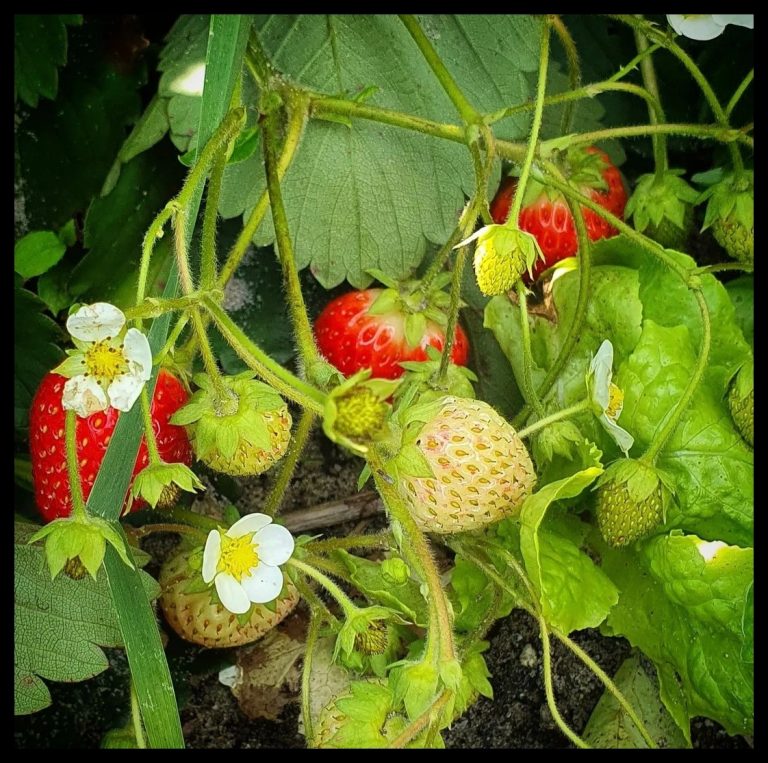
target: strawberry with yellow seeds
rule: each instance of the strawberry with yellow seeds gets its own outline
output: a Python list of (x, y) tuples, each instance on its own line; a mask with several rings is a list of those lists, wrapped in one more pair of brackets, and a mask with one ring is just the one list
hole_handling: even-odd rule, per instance
[(226, 609), (222, 604), (213, 601), (211, 588), (205, 585), (199, 571), (190, 566), (190, 558), (194, 552), (189, 550), (179, 552), (166, 561), (161, 570), (159, 578), (161, 589), (160, 605), (167, 621), (182, 639), (209, 648), (222, 648), (239, 646), (256, 641), (283, 620), (295, 607), (299, 600), (298, 592), (290, 581), (286, 580), (280, 596), (269, 604), (254, 604), (248, 613), (237, 615)]
[(207, 374), (198, 374), (193, 378), (199, 389), (185, 406), (174, 414), (172, 423), (186, 426), (197, 458), (214, 470), (233, 476), (257, 475), (269, 470), (285, 453), (289, 445), (292, 420), (286, 404), (273, 388), (252, 378), (254, 374), (250, 371), (234, 376), (220, 377), (222, 391)]
[(702, 231), (711, 227), (714, 236), (717, 241), (733, 259), (749, 264), (754, 262), (754, 173), (750, 169), (726, 174), (721, 180), (710, 187), (699, 198), (699, 202), (708, 200)]
[(596, 515), (598, 526), (605, 542), (614, 547), (625, 547), (651, 534), (653, 530), (664, 522), (667, 504), (671, 493), (671, 483), (668, 476), (656, 468), (635, 459), (626, 459), (612, 463), (600, 477), (596, 485), (597, 496)]
[(528, 451), (514, 428), (485, 402), (452, 396), (446, 396), (406, 411), (400, 452), (387, 466), (402, 484), (404, 498), (415, 520), (424, 531), (446, 534), (470, 531), (518, 514), (526, 497), (532, 492), (536, 482), (536, 475)]

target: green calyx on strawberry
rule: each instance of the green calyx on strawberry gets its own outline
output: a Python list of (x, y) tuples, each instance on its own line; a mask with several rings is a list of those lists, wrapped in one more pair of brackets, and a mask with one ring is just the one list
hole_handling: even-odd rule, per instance
[(456, 246), (461, 247), (476, 239), (473, 263), (478, 286), (482, 293), (488, 296), (502, 295), (512, 289), (526, 271), (532, 279), (534, 263), (545, 260), (535, 236), (510, 225), (493, 224), (484, 227)]
[(291, 582), (285, 579), (283, 589), (277, 599), (267, 604), (253, 604), (247, 613), (237, 615), (224, 608), (218, 600), (215, 589), (204, 583), (200, 570), (201, 558), (201, 549), (187, 549), (174, 554), (162, 566), (159, 578), (161, 588), (160, 605), (167, 621), (176, 633), (184, 640), (209, 648), (224, 648), (244, 645), (256, 641), (279, 623), (295, 608), (299, 600), (298, 592)]
[[(408, 726), (408, 720), (402, 712), (398, 712), (391, 689), (384, 680), (370, 679), (351, 682), (348, 688), (339, 693), (321, 710), (316, 723), (311, 744), (313, 748), (358, 749), (386, 748)], [(405, 746), (410, 748), (443, 747), (442, 740), (438, 733), (430, 740), (426, 732), (422, 732)]]
[(660, 470), (634, 459), (624, 459), (611, 464), (596, 482), (596, 511), (597, 523), (604, 540), (612, 547), (624, 547), (647, 536), (665, 521), (667, 506), (672, 494), (672, 483), (670, 477)]
[(358, 672), (363, 672), (370, 669), (378, 675), (384, 675), (387, 666), (395, 660), (402, 642), (396, 626), (406, 623), (394, 610), (382, 606), (375, 605), (358, 609), (348, 614), (338, 633), (332, 658), (348, 669)]
[(741, 366), (729, 382), (727, 396), (729, 409), (733, 420), (740, 434), (750, 447), (754, 447), (754, 365), (751, 358)]
[(425, 403), (447, 395), (466, 398), (474, 398), (475, 394), (472, 383), (479, 379), (470, 369), (448, 362), (444, 381), (437, 382), (441, 359), (440, 353), (430, 346), (427, 350), (428, 359), (423, 361), (408, 361), (400, 364), (405, 370), (401, 385), (396, 389), (393, 397), (395, 405), (404, 404)]
[(285, 453), (288, 447), (292, 420), (286, 404), (273, 388), (252, 378), (254, 374), (249, 371), (238, 375), (220, 377), (224, 394), (207, 374), (198, 374), (193, 378), (199, 388), (187, 404), (173, 416), (172, 423), (187, 426), (194, 451), (198, 459), (214, 470), (234, 476), (258, 475), (272, 467)]
[(193, 471), (185, 465), (180, 463), (172, 463), (158, 462), (147, 466), (137, 475), (132, 486), (131, 493), (134, 498), (142, 498), (153, 508), (158, 508), (164, 510), (172, 508), (176, 503), (182, 491), (191, 492), (205, 489), (203, 485)]
[(371, 369), (363, 369), (329, 392), (326, 400), (323, 413), (323, 430), (330, 439), (360, 455), (365, 455), (370, 445), (385, 435), (387, 420), (392, 409), (388, 401), (400, 383), (400, 379), (371, 379)]
[[(401, 361), (426, 359), (425, 349), (430, 345), (441, 351), (444, 345), (450, 297), (443, 289), (451, 279), (451, 273), (440, 273), (426, 290), (419, 280), (411, 280), (398, 283), (380, 271), (371, 269), (370, 274), (384, 283), (387, 288), (374, 288), (346, 293), (328, 303), (316, 320), (314, 326), (318, 347), (323, 356), (343, 375), (350, 376), (363, 369), (370, 368), (374, 378), (396, 379), (402, 375)], [(469, 346), (466, 334), (457, 326), (456, 337), (452, 350), (452, 361), (464, 366), (468, 358)]]
[[(30, 409), (30, 448), (32, 475), (37, 507), (45, 521), (68, 516), (72, 506), (64, 439), (65, 416), (62, 399), (66, 377), (50, 372), (43, 379), (35, 394)], [(158, 375), (150, 410), (159, 455), (163, 461), (191, 465), (193, 458), (192, 449), (184, 427), (171, 425), (169, 419), (189, 398), (188, 392), (177, 378), (166, 370), (161, 370)], [(76, 428), (77, 454), (83, 497), (87, 501), (120, 415), (119, 411), (110, 406), (85, 418), (78, 417)], [(149, 463), (149, 457), (146, 442), (143, 438), (134, 466), (133, 479)], [(147, 505), (142, 498), (127, 504), (123, 511), (135, 511)]]
[(568, 459), (573, 458), (575, 446), (584, 442), (585, 438), (576, 425), (571, 421), (564, 420), (554, 422), (548, 425), (535, 435), (533, 446), (533, 451), (536, 462), (541, 469), (544, 464), (551, 462), (556, 454)]
[(634, 192), (627, 202), (625, 213), (628, 218), (632, 218), (635, 229), (653, 239), (666, 248), (677, 249), (682, 246), (691, 230), (693, 219), (693, 207), (699, 197), (699, 193), (682, 178), (683, 170), (667, 170), (659, 177), (655, 174), (646, 174), (639, 178)]
[(402, 486), (402, 495), (417, 524), (425, 531), (446, 534), (475, 530), (510, 516), (516, 516), (536, 483), (536, 475), (528, 451), (512, 426), (485, 402), (451, 396), (444, 397), (404, 410), (399, 417), (400, 443), (396, 454), (386, 465), (387, 472)]
[(726, 251), (730, 257), (744, 263), (752, 264), (754, 260), (754, 173), (750, 169), (728, 173), (701, 194), (699, 202), (708, 200), (702, 231), (710, 227), (716, 240)]
[[(577, 255), (578, 243), (574, 222), (569, 207), (561, 193), (545, 185), (532, 176), (528, 182), (517, 223), (520, 229), (535, 236), (543, 254), (543, 259), (537, 260), (531, 276), (523, 275), (525, 283), (537, 280), (541, 274), (562, 260)], [(623, 218), (627, 198), (619, 170), (615, 167), (606, 153), (595, 147), (574, 147), (554, 152), (552, 158), (568, 181), (582, 193), (619, 218)], [(490, 206), (491, 217), (497, 225), (506, 223), (512, 208), (517, 187), (517, 178), (509, 175), (502, 182)], [(618, 231), (594, 211), (582, 207), (588, 237), (592, 241), (616, 235)]]
[(75, 580), (83, 567), (94, 580), (104, 559), (107, 542), (113, 547), (127, 566), (134, 567), (122, 537), (109, 522), (99, 517), (87, 514), (82, 516), (77, 515), (57, 519), (45, 525), (28, 540), (30, 544), (45, 538), (45, 553), (52, 580), (68, 565), (71, 575)]

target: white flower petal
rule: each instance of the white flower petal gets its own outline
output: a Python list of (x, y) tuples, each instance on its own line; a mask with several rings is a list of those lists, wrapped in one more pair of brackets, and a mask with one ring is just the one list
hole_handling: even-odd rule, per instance
[(152, 369), (152, 352), (147, 337), (137, 329), (131, 327), (126, 333), (123, 344), (123, 355), (128, 362), (131, 373), (137, 376), (144, 381), (150, 380)]
[(110, 383), (107, 392), (111, 406), (120, 411), (126, 412), (130, 410), (138, 398), (146, 382), (133, 374), (121, 374)]
[(746, 28), (753, 29), (754, 27), (754, 15), (750, 14), (729, 14), (723, 15), (713, 14), (713, 19), (718, 23), (724, 26), (730, 24)]
[(242, 679), (243, 673), (242, 668), (238, 665), (232, 665), (221, 670), (218, 675), (218, 679), (220, 683), (232, 689), (242, 683)]
[(255, 569), (251, 576), (243, 578), (241, 585), (251, 602), (262, 604), (269, 602), (278, 597), (283, 585), (283, 576), (282, 572), (279, 568), (265, 564), (259, 564)]
[(272, 518), (267, 515), (259, 513), (252, 513), (243, 517), (237, 521), (227, 530), (226, 535), (231, 538), (237, 538), (250, 533), (255, 533), (265, 527), (272, 522)]
[(610, 385), (612, 376), (613, 354), (612, 343), (608, 340), (604, 340), (591, 362), (590, 367), (591, 383), (589, 392), (592, 401), (598, 405), (603, 411), (608, 406), (610, 399)]
[(211, 530), (207, 538), (203, 553), (202, 576), (205, 583), (210, 583), (215, 577), (221, 551), (221, 536), (219, 530)]
[(253, 540), (257, 547), (257, 553), (260, 560), (266, 564), (275, 566), (285, 563), (292, 555), (295, 544), (292, 534), (284, 527), (276, 524), (271, 524), (257, 532)]
[(74, 410), (78, 416), (85, 418), (97, 412), (105, 410), (109, 405), (107, 396), (94, 378), (80, 375), (71, 378), (65, 383), (62, 395), (62, 405), (65, 410)]
[(667, 19), (675, 32), (688, 38), (700, 41), (707, 41), (716, 38), (724, 31), (725, 25), (720, 23), (711, 15), (686, 15), (668, 14)]
[(608, 433), (617, 444), (626, 456), (634, 443), (634, 437), (628, 432), (605, 415), (599, 417), (600, 422)]
[(215, 583), (217, 592), (222, 604), (226, 609), (235, 614), (243, 614), (249, 610), (251, 602), (243, 586), (235, 580), (233, 576), (226, 573), (219, 573), (215, 579)]
[(72, 336), (83, 341), (96, 342), (115, 336), (119, 333), (125, 324), (125, 316), (121, 310), (108, 303), (95, 303), (91, 305), (85, 305), (68, 317), (66, 324), (67, 329)]

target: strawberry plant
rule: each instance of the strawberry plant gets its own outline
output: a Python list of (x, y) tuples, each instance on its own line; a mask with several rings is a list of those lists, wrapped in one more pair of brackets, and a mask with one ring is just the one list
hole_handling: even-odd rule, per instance
[[(751, 94), (751, 16), (220, 15), (168, 17), (16, 16), (15, 475), (15, 708), (23, 739), (53, 700), (112, 675), (118, 687), (109, 720), (93, 732), (102, 747), (183, 747), (194, 731), (180, 716), (190, 659), (214, 665), (246, 715), (275, 720), (291, 702), (299, 704), (301, 743), (310, 748), (452, 747), (459, 718), (510, 715), (498, 698), (507, 671), (494, 655), (498, 624), (519, 610), (539, 631), (542, 687), (514, 689), (526, 702), (538, 692), (551, 725), (560, 747), (704, 747), (702, 717), (734, 748), (749, 744), (753, 731), (754, 182)], [(552, 652), (554, 641), (599, 689), (585, 702)], [(297, 474), (308, 474), (319, 506), (290, 510)], [(587, 635), (623, 655), (610, 671), (582, 643)], [(325, 490), (338, 472), (351, 473), (361, 496)], [(500, 729), (480, 724), (479, 745), (498, 746)], [(108, 661), (102, 647), (126, 652)]]

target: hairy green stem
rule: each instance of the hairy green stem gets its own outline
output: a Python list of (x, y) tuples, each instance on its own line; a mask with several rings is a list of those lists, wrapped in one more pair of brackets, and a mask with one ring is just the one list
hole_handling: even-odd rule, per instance
[[(641, 63), (641, 71), (645, 88), (656, 100), (658, 104), (658, 109), (649, 109), (649, 116), (651, 124), (657, 124), (667, 121), (663, 111), (655, 69), (652, 56), (645, 56)], [(666, 136), (662, 134), (655, 134), (652, 138), (654, 152), (655, 172), (656, 181), (660, 180), (668, 168), (668, 160)], [(649, 46), (649, 42), (646, 36), (637, 29), (633, 29), (635, 41), (639, 53), (645, 52)]]
[(516, 432), (520, 438), (526, 438), (547, 426), (558, 421), (573, 417), (591, 408), (591, 403), (587, 398), (585, 400), (538, 420), (532, 424)]
[[(625, 137), (652, 136), (660, 134), (674, 134), (716, 140), (731, 146), (737, 141), (751, 148), (754, 148), (754, 140), (742, 130), (718, 125), (703, 125), (683, 123), (666, 123), (668, 124), (634, 125), (602, 129), (568, 136), (567, 141), (568, 147), (580, 145), (590, 145), (603, 140)], [(558, 137), (542, 143), (541, 149), (544, 154), (553, 145), (559, 148), (563, 147), (564, 138)]]
[(474, 124), (480, 121), (480, 115), (470, 103), (445, 66), (442, 60), (421, 28), (416, 18), (412, 15), (400, 14), (399, 17), (448, 96), (466, 125)]
[(522, 206), (533, 160), (538, 145), (539, 135), (542, 120), (549, 62), (549, 48), (551, 25), (548, 18), (542, 24), (539, 54), (539, 70), (536, 97), (536, 104), (533, 116), (527, 151), (520, 173), (512, 207), (507, 223), (515, 227), (519, 227), (519, 216)]
[[(237, 239), (228, 254), (219, 276), (218, 285), (223, 288), (235, 272), (250, 244), (269, 207), (269, 196), (266, 188), (257, 201)], [(299, 108), (297, 102), (291, 101), (282, 149), (277, 162), (277, 179), (281, 182), (297, 151), (307, 119), (308, 111), (308, 103), (303, 102), (303, 108)]]
[(181, 297), (169, 298), (147, 298), (137, 305), (133, 307), (125, 308), (124, 313), (127, 320), (138, 319), (152, 317), (158, 317), (169, 312), (178, 311), (185, 311), (190, 307), (198, 303), (202, 294), (208, 294), (215, 295), (217, 292), (206, 292), (196, 291), (190, 294)]
[(137, 538), (142, 538), (157, 533), (171, 533), (188, 535), (193, 536), (204, 543), (207, 538), (207, 533), (200, 529), (187, 524), (173, 523), (152, 523), (138, 528), (132, 529), (131, 534)]
[(659, 454), (679, 423), (682, 416), (701, 382), (706, 371), (711, 345), (711, 321), (708, 308), (701, 289), (697, 288), (692, 290), (700, 311), (702, 324), (702, 338), (700, 350), (694, 371), (684, 391), (662, 427), (655, 435), (649, 447), (639, 460), (649, 464), (654, 464)]
[[(727, 130), (729, 126), (728, 118), (719, 101), (712, 87), (700, 69), (689, 55), (672, 39), (671, 35), (660, 30), (645, 20), (636, 19), (633, 15), (613, 15), (613, 17), (641, 32), (647, 37), (658, 42), (671, 53), (679, 59), (699, 86), (712, 111), (715, 118), (721, 126)], [(739, 149), (735, 144), (729, 142), (729, 148), (733, 165), (737, 175), (743, 170), (743, 163)]]
[(306, 576), (314, 580), (327, 590), (340, 606), (346, 618), (352, 617), (359, 609), (334, 581), (314, 567), (295, 558), (288, 559), (287, 564), (302, 572)]
[(141, 710), (134, 682), (131, 678), (130, 685), (130, 705), (132, 722), (137, 748), (142, 749), (148, 748), (141, 717)]
[(551, 632), (576, 656), (593, 672), (614, 697), (630, 718), (650, 748), (657, 748), (658, 746), (650, 734), (632, 706), (610, 677), (602, 669), (583, 649), (566, 635), (552, 627)]
[[(587, 313), (589, 303), (591, 276), (591, 245), (581, 207), (566, 195), (566, 202), (573, 219), (577, 236), (579, 256), (579, 289), (573, 318), (568, 327), (567, 333), (557, 357), (547, 372), (538, 391), (540, 399), (544, 399), (568, 361), (580, 337)], [(527, 404), (514, 419), (514, 426), (521, 426), (526, 421), (531, 409)], [(556, 166), (550, 164), (549, 169), (560, 181), (566, 182)]]
[(295, 376), (258, 347), (218, 304), (208, 298), (204, 298), (202, 304), (209, 313), (222, 335), (240, 358), (266, 382), (277, 389), (280, 394), (317, 413), (322, 414), (324, 407), (325, 395), (319, 390)]
[[(570, 90), (575, 91), (581, 86), (581, 72), (577, 47), (567, 27), (560, 16), (555, 15), (550, 18), (552, 26), (566, 55), (568, 65)], [(575, 103), (568, 101), (564, 107), (561, 123), (561, 133), (566, 134), (570, 132), (575, 111)]]
[(341, 549), (365, 548), (372, 549), (387, 549), (391, 547), (393, 541), (391, 532), (386, 531), (376, 534), (335, 537), (325, 538), (307, 543), (306, 548), (315, 553), (326, 554)]
[(321, 618), (318, 612), (310, 605), (310, 617), (307, 632), (303, 661), (301, 684), (301, 703), (305, 737), (308, 747), (312, 748), (314, 733), (311, 715), (310, 686), (313, 656), (320, 630)]
[(725, 109), (725, 116), (729, 118), (744, 93), (753, 80), (754, 76), (754, 69), (751, 69), (745, 77), (735, 91)]
[(173, 222), (174, 229), (175, 255), (179, 277), (179, 281), (184, 295), (189, 296), (194, 292), (195, 286), (189, 263), (189, 255), (186, 237), (187, 221), (187, 213), (186, 208), (182, 206), (178, 206), (175, 211)]
[(448, 663), (456, 658), (453, 636), (452, 618), (441, 580), (426, 538), (411, 515), (391, 477), (384, 470), (384, 463), (376, 448), (370, 448), (367, 456), (377, 488), (391, 517), (401, 525), (404, 541), (401, 551), (406, 559), (418, 573), (428, 588), (429, 622), (425, 648), (428, 655), (436, 645), (438, 650), (436, 657), (441, 663)]
[(404, 730), (393, 740), (389, 743), (388, 748), (403, 748), (431, 723), (435, 719), (439, 718), (439, 714), (443, 707), (450, 698), (453, 693), (445, 688), (435, 699), (429, 707), (419, 716), (408, 724)]
[(154, 359), (155, 364), (161, 364), (164, 359), (175, 347), (176, 343), (181, 335), (189, 320), (189, 314), (185, 312), (178, 319), (174, 327), (169, 334), (165, 343)]
[(522, 387), (521, 391), (526, 401), (533, 409), (539, 418), (544, 418), (545, 414), (544, 408), (533, 384), (532, 377), (532, 369), (533, 361), (531, 348), (530, 327), (528, 317), (526, 287), (519, 279), (516, 285), (520, 314), (523, 362), (522, 371)]
[(632, 71), (647, 57), (663, 47), (658, 41), (642, 52), (639, 53), (625, 65), (622, 67), (613, 75), (607, 80), (610, 82), (615, 82), (622, 79)]
[(149, 462), (150, 465), (156, 465), (163, 462), (158, 449), (151, 413), (149, 395), (145, 385), (142, 389), (140, 395), (140, 401), (144, 432), (144, 437), (147, 447)]
[(543, 669), (545, 692), (549, 709), (554, 721), (567, 738), (577, 747), (589, 750), (590, 746), (571, 729), (562, 717), (557, 706), (553, 691), (550, 644), (548, 626), (543, 616), (540, 612), (538, 616), (543, 653)]
[(201, 238), (201, 274), (200, 281), (202, 289), (212, 289), (216, 280), (216, 228), (218, 216), (218, 208), (224, 171), (227, 163), (227, 149), (220, 152), (214, 161), (208, 183), (205, 206)]
[(65, 444), (67, 460), (67, 469), (70, 486), (70, 492), (72, 500), (72, 517), (83, 520), (87, 515), (87, 511), (80, 480), (79, 461), (77, 450), (77, 414), (72, 410), (67, 410), (65, 420)]
[(297, 575), (293, 581), (300, 595), (311, 609), (322, 614), (323, 618), (329, 623), (333, 625), (338, 623), (338, 618), (331, 612), (323, 601), (314, 591), (308, 583)]
[(212, 530), (217, 530), (221, 528), (222, 523), (214, 519), (198, 513), (176, 506), (175, 506), (170, 509), (163, 511), (163, 515), (177, 522), (189, 525), (198, 528), (206, 534)]
[(464, 270), (467, 257), (467, 245), (459, 249), (454, 263), (448, 320), (446, 327), (445, 340), (436, 379), (437, 385), (441, 385), (445, 380), (451, 362), (453, 348), (455, 341), (459, 310), (461, 302), (461, 290)]
[[(136, 305), (141, 304), (145, 297), (150, 262), (153, 250), (158, 239), (162, 237), (164, 225), (170, 220), (174, 212), (174, 208), (170, 205), (166, 205), (151, 223), (144, 237), (142, 244), (142, 253), (137, 283), (136, 300)], [(141, 329), (142, 323), (140, 318), (136, 321), (138, 329)]]
[[(300, 356), (305, 368), (311, 368), (320, 358), (307, 312), (298, 274), (277, 168), (277, 142), (279, 113), (275, 111), (263, 117), (263, 150), (268, 192), (276, 240), (276, 248), (282, 268), (283, 280), (287, 291), (289, 308)], [(308, 96), (302, 94), (305, 103), (308, 103)]]
[(290, 482), (299, 459), (305, 447), (315, 419), (315, 412), (306, 409), (302, 412), (296, 428), (291, 437), (288, 450), (281, 462), (277, 476), (262, 509), (263, 513), (272, 517), (276, 516), (284, 498), (286, 490)]
[(731, 262), (723, 262), (696, 268), (691, 272), (698, 275), (723, 271), (741, 270), (750, 273), (755, 269), (753, 263)]

